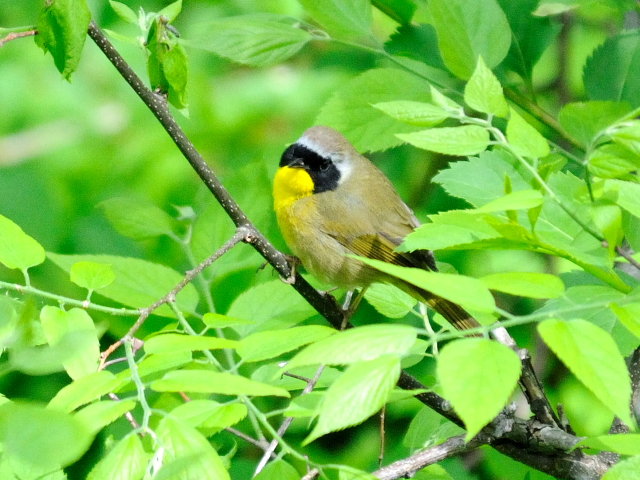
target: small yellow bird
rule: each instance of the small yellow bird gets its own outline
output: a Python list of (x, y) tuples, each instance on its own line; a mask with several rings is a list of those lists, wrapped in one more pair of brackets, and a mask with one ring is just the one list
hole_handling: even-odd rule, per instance
[(379, 271), (348, 255), (354, 255), (379, 260), (397, 265), (437, 271), (434, 255), (430, 250), (420, 250), (408, 253), (395, 251), (406, 236), (420, 224), (411, 210), (401, 199), (389, 179), (371, 162), (359, 153), (342, 134), (327, 126), (316, 126), (306, 130), (300, 139), (286, 149), (282, 156), (274, 183), (274, 206), (280, 228), (287, 244), (306, 269), (325, 284), (347, 288), (366, 287), (375, 282), (385, 282), (394, 284), (419, 300), (428, 304), (447, 319), (456, 329), (463, 330), (478, 327), (479, 323), (460, 306), (430, 292)]

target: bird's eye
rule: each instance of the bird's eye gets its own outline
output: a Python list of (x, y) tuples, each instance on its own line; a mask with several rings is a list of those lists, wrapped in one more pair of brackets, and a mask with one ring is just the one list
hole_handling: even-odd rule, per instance
[(325, 171), (329, 168), (330, 164), (330, 163), (325, 161), (320, 164), (320, 169), (321, 171)]

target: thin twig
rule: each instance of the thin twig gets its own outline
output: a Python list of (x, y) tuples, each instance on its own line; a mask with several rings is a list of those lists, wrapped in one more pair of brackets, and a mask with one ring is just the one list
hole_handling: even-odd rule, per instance
[[(261, 449), (261, 450), (266, 451), (269, 445), (266, 441), (262, 442), (251, 437), (238, 430), (228, 426), (225, 430), (234, 435)], [(277, 458), (276, 454), (272, 454), (272, 458)]]
[(374, 472), (373, 475), (380, 480), (393, 480), (403, 478), (410, 478), (419, 470), (428, 466), (455, 455), (475, 449), (482, 445), (489, 443), (490, 437), (479, 435), (467, 443), (463, 434), (459, 436), (452, 437), (441, 444), (430, 447), (406, 458), (393, 463)]
[[(259, 474), (266, 465), (278, 445), (278, 438), (281, 438), (286, 432), (293, 421), (294, 417), (287, 417), (283, 422), (277, 432), (278, 436), (272, 440), (260, 461), (254, 473), (254, 477)], [(303, 390), (301, 396), (311, 392), (319, 380), (324, 369), (324, 365), (321, 365), (312, 379), (307, 384)]]
[[(132, 426), (134, 430), (137, 430), (141, 427), (133, 416), (130, 411), (127, 411), (124, 416), (127, 420)], [(117, 395), (113, 393), (109, 393), (108, 396), (114, 401), (120, 401), (120, 399)], [(140, 435), (140, 436), (144, 436), (145, 432), (141, 430)]]
[(316, 468), (315, 468), (311, 470), (300, 479), (303, 480), (314, 480), (318, 477), (320, 473), (318, 469)]
[(381, 467), (384, 459), (385, 447), (385, 423), (386, 409), (386, 405), (384, 405), (380, 413), (380, 447), (378, 463), (379, 468)]
[(639, 270), (640, 270), (640, 262), (639, 262), (634, 258), (633, 257), (630, 252), (619, 246), (616, 246), (615, 249), (616, 253), (624, 258), (632, 265)]
[(30, 36), (34, 36), (38, 34), (38, 30), (34, 29), (33, 30), (29, 30), (21, 32), (14, 32), (10, 33), (5, 37), (0, 40), (0, 49), (7, 43), (13, 40)]
[(185, 273), (184, 277), (171, 291), (148, 307), (140, 309), (140, 316), (124, 337), (108, 347), (100, 356), (100, 360), (99, 371), (105, 367), (107, 359), (123, 342), (133, 339), (135, 334), (151, 314), (154, 311), (163, 305), (169, 303), (174, 302), (178, 293), (197, 277), (200, 273), (236, 245), (245, 239), (247, 233), (247, 229), (243, 227), (238, 227), (235, 234), (221, 247), (213, 254), (193, 269)]

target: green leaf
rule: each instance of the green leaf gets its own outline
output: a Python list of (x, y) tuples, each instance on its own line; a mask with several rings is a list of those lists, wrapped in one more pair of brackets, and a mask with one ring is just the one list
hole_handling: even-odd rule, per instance
[(49, 403), (47, 408), (63, 411), (67, 413), (72, 411), (80, 406), (93, 401), (106, 394), (113, 391), (122, 382), (110, 372), (103, 370), (85, 376), (75, 381), (61, 389)]
[(419, 148), (445, 154), (461, 156), (477, 154), (487, 149), (490, 141), (490, 137), (488, 131), (482, 127), (475, 125), (462, 125), (464, 126), (435, 128), (412, 133), (398, 134), (396, 136), (406, 142)]
[(509, 107), (504, 97), (502, 87), (498, 79), (486, 65), (480, 55), (477, 62), (477, 65), (474, 72), (465, 87), (464, 94), (465, 103), (476, 111), (500, 117), (506, 117), (509, 112)]
[(640, 121), (632, 120), (623, 123), (613, 130), (611, 134), (611, 138), (615, 143), (624, 147), (628, 150), (636, 155), (640, 155)]
[(300, 475), (295, 468), (283, 460), (276, 460), (268, 463), (265, 467), (258, 475), (254, 477), (254, 480), (300, 480)]
[(230, 477), (219, 456), (207, 439), (195, 429), (167, 415), (160, 421), (156, 430), (159, 441), (165, 450), (164, 464), (155, 478), (176, 479), (223, 480), (230, 480)]
[(477, 209), (478, 212), (491, 212), (511, 210), (529, 209), (537, 207), (543, 204), (543, 197), (540, 191), (531, 189), (526, 190), (519, 190), (517, 191), (498, 198), (488, 203)]
[(71, 75), (77, 68), (82, 52), (91, 18), (91, 14), (85, 0), (54, 0), (46, 3), (40, 14), (37, 24), (38, 34), (35, 38), (36, 43), (46, 52), (50, 52), (53, 56), (55, 65), (65, 79), (70, 80)]
[(178, 109), (185, 109), (187, 105), (187, 88), (188, 69), (186, 53), (173, 31), (167, 28), (167, 19), (158, 15), (153, 21), (149, 30), (145, 46), (148, 52), (147, 63), (147, 68), (152, 89), (168, 94), (168, 101)]
[(394, 355), (384, 355), (373, 360), (357, 362), (349, 367), (344, 373), (328, 390), (321, 406), (317, 424), (304, 442), (306, 444), (330, 432), (343, 429), (361, 423), (382, 408), (386, 402), (400, 375), (400, 362), (398, 357)]
[(624, 103), (597, 101), (587, 102), (570, 103), (565, 105), (560, 112), (559, 117), (559, 122), (564, 129), (584, 146), (589, 145), (596, 135), (607, 127), (615, 123), (629, 111), (629, 105)]
[(375, 7), (397, 22), (403, 25), (410, 23), (414, 13), (415, 13), (417, 7), (413, 0), (373, 0), (372, 3)]
[(478, 207), (505, 195), (505, 178), (509, 177), (513, 191), (530, 189), (531, 185), (526, 181), (524, 176), (510, 162), (516, 159), (505, 152), (487, 151), (481, 153), (478, 158), (473, 157), (466, 161), (461, 161), (450, 164), (449, 168), (441, 170), (434, 178), (435, 182), (440, 183), (449, 194), (464, 199), (472, 205)]
[(77, 335), (73, 354), (70, 358), (63, 361), (63, 365), (69, 376), (75, 380), (95, 372), (98, 367), (100, 349), (96, 330), (93, 321), (86, 311), (78, 308), (65, 311), (57, 307), (45, 306), (42, 310), (40, 316), (44, 333), (48, 343), (53, 347), (57, 345), (69, 334)]
[(419, 449), (425, 447), (432, 436), (441, 423), (444, 418), (436, 412), (430, 408), (425, 406), (413, 417), (403, 441), (403, 446), (413, 449)]
[(575, 320), (568, 322), (553, 319), (545, 321), (538, 325), (538, 331), (545, 342), (550, 348), (573, 373), (597, 398), (626, 424), (631, 425), (629, 406), (631, 395), (631, 384), (624, 360), (610, 335), (604, 330), (584, 320)]
[(210, 51), (238, 63), (261, 67), (272, 65), (282, 62), (295, 54), (314, 37), (310, 33), (290, 23), (290, 18), (273, 15), (245, 15), (220, 19), (206, 23), (206, 31), (196, 35), (190, 45), (194, 47)]
[(245, 362), (255, 362), (277, 357), (284, 353), (289, 352), (307, 344), (320, 340), (336, 333), (335, 329), (328, 327), (317, 325), (308, 325), (310, 326), (293, 327), (288, 329), (272, 331), (259, 332), (248, 336), (241, 341), (237, 350), (239, 354)]
[[(247, 290), (238, 296), (229, 309), (228, 316), (251, 320), (255, 323), (243, 325), (237, 324), (232, 327), (242, 336), (260, 331), (284, 329), (301, 322), (312, 316), (315, 312), (305, 300), (293, 289), (279, 280), (261, 284)], [(278, 298), (277, 302), (272, 300)]]
[(375, 359), (383, 355), (394, 355), (399, 357), (403, 356), (409, 351), (416, 341), (416, 331), (412, 328), (403, 325), (383, 324), (375, 324), (346, 330), (314, 343), (308, 346), (291, 359), (283, 370), (289, 371), (295, 367), (307, 365), (335, 365), (348, 364)]
[(202, 320), (205, 325), (210, 328), (224, 328), (236, 326), (241, 325), (253, 325), (256, 323), (253, 321), (229, 316), (216, 313), (209, 312), (204, 315)]
[(620, 178), (636, 170), (640, 167), (640, 157), (630, 151), (622, 146), (614, 144), (606, 144), (595, 149), (589, 157), (588, 162), (589, 171), (595, 176), (608, 179), (613, 178)]
[(438, 360), (436, 372), (445, 398), (450, 401), (455, 410), (467, 427), (467, 441), (477, 434), (481, 429), (497, 416), (508, 401), (520, 377), (521, 364), (517, 354), (507, 347), (490, 339), (461, 339), (450, 343), (441, 350)]
[(395, 286), (381, 283), (377, 283), (371, 285), (366, 291), (365, 296), (366, 300), (380, 313), (385, 316), (391, 318), (402, 318), (410, 312), (418, 302), (415, 298), (404, 292)]
[(190, 392), (213, 393), (228, 395), (277, 396), (290, 397), (289, 393), (285, 390), (258, 382), (240, 376), (227, 373), (221, 373), (203, 370), (178, 370), (168, 372), (162, 379), (152, 382), (151, 389), (160, 392), (176, 392), (183, 391)]
[(554, 298), (559, 297), (564, 294), (564, 285), (561, 279), (554, 275), (539, 273), (517, 272), (506, 272), (502, 273), (497, 273), (485, 276), (479, 279), (486, 287), (492, 290), (496, 290), (514, 295), (518, 295), (530, 298)]
[(640, 303), (631, 303), (623, 305), (618, 305), (612, 302), (611, 309), (623, 325), (632, 333), (637, 337), (640, 338)]
[(168, 333), (155, 336), (145, 341), (144, 347), (146, 354), (162, 354), (173, 353), (181, 351), (197, 351), (221, 349), (232, 349), (238, 346), (239, 342), (222, 338), (206, 336), (198, 336), (182, 334)]
[(0, 441), (3, 445), (3, 455), (36, 467), (52, 471), (67, 466), (78, 460), (91, 444), (93, 437), (81, 421), (68, 414), (52, 410), (46, 410), (35, 405), (10, 402), (0, 406)]
[(448, 68), (458, 77), (464, 79), (470, 78), (476, 67), (478, 57), (482, 56), (487, 65), (491, 69), (495, 67), (504, 59), (508, 52), (511, 44), (511, 33), (507, 19), (503, 11), (495, 0), (430, 0), (429, 6), (433, 22), (438, 35), (438, 44), (444, 61)]
[(607, 181), (607, 187), (611, 187), (618, 192), (616, 203), (624, 209), (635, 216), (640, 218), (640, 185), (634, 183), (623, 181), (611, 181)]
[(601, 480), (640, 480), (640, 456), (635, 456), (628, 459), (619, 461), (618, 463), (614, 465), (602, 476)]
[(175, 220), (162, 210), (155, 205), (145, 200), (120, 197), (115, 197), (102, 202), (97, 206), (102, 209), (107, 219), (120, 234), (135, 240), (142, 240), (156, 237), (162, 235), (175, 236)]
[(123, 3), (113, 0), (109, 0), (109, 3), (118, 16), (123, 20), (129, 23), (134, 24), (138, 24), (138, 18), (134, 11), (129, 7)]
[(410, 101), (428, 101), (430, 84), (417, 76), (402, 70), (388, 68), (369, 70), (346, 82), (325, 104), (316, 120), (316, 124), (328, 125), (343, 133), (360, 152), (372, 152), (390, 148), (403, 143), (393, 134), (417, 131), (418, 127), (411, 126), (394, 119), (372, 106), (381, 102), (395, 101), (399, 98)]
[(429, 127), (437, 125), (451, 116), (447, 111), (440, 107), (432, 104), (414, 101), (400, 100), (374, 104), (373, 107), (378, 109), (395, 119), (413, 126), (424, 127)]
[(111, 265), (85, 261), (81, 261), (72, 266), (70, 272), (70, 278), (72, 282), (91, 291), (103, 288), (109, 285), (115, 281), (116, 277)]
[(506, 131), (507, 140), (516, 153), (522, 156), (536, 159), (550, 155), (550, 150), (547, 140), (531, 125), (520, 116), (515, 109), (510, 108), (510, 117)]
[(167, 18), (169, 22), (174, 21), (182, 10), (182, 0), (178, 0), (161, 9), (158, 13), (158, 16), (163, 16)]
[(431, 272), (416, 268), (401, 267), (384, 262), (360, 257), (356, 257), (361, 261), (381, 271), (396, 277), (420, 288), (458, 304), (465, 308), (482, 312), (494, 312), (496, 307), (493, 297), (487, 288), (477, 279), (460, 275)]
[(148, 462), (150, 455), (146, 453), (138, 435), (133, 432), (118, 442), (107, 455), (98, 462), (88, 475), (87, 480), (142, 480), (146, 471)]
[(578, 446), (582, 446), (596, 449), (606, 451), (618, 453), (622, 455), (640, 455), (640, 434), (624, 433), (626, 434), (616, 434), (604, 435), (588, 438), (581, 441)]
[(40, 264), (45, 260), (45, 252), (43, 248), (36, 240), (29, 236), (16, 224), (4, 216), (0, 215), (0, 263), (11, 269), (18, 269), (25, 270), (32, 266)]
[(432, 223), (426, 223), (420, 226), (405, 238), (403, 243), (397, 251), (412, 251), (422, 249), (435, 250), (497, 238), (501, 235), (483, 220), (482, 216), (478, 215), (472, 211), (450, 211), (429, 216)]
[[(106, 255), (62, 255), (49, 253), (47, 257), (68, 273), (74, 264), (82, 261), (86, 261), (111, 265), (116, 276), (116, 281), (98, 292), (105, 297), (135, 308), (141, 308), (149, 306), (170, 292), (184, 278), (181, 274), (165, 266), (138, 259)], [(199, 299), (196, 289), (192, 284), (189, 284), (177, 294), (176, 302), (179, 309), (188, 312), (194, 312)], [(154, 314), (173, 317), (173, 312), (165, 305), (154, 311)]]
[(136, 405), (136, 400), (128, 399), (130, 400), (112, 401), (101, 401), (93, 403), (81, 409), (74, 417), (82, 421), (85, 425), (93, 434), (97, 434), (101, 429), (110, 424), (128, 412), (134, 409)]
[(372, 14), (371, 2), (368, 0), (326, 0), (319, 2), (312, 0), (299, 0), (299, 2), (312, 18), (328, 30), (342, 36), (371, 36)]
[(624, 31), (606, 39), (603, 44), (599, 46), (587, 60), (583, 73), (585, 87), (590, 99), (597, 100), (626, 101), (634, 108), (640, 106), (640, 45), (640, 33), (636, 30)]
[(549, 18), (543, 18), (532, 15), (540, 0), (520, 0), (516, 2), (509, 0), (497, 0), (506, 16), (512, 32), (512, 43), (509, 52), (502, 65), (518, 73), (527, 83), (531, 85), (532, 69), (546, 50), (549, 44), (554, 41), (561, 28), (560, 22), (556, 22)]
[(170, 414), (180, 420), (193, 427), (200, 427), (207, 430), (207, 435), (211, 435), (215, 433), (239, 422), (245, 418), (248, 412), (247, 408), (244, 404), (236, 403), (222, 405), (217, 402), (209, 400), (193, 400), (175, 408)]

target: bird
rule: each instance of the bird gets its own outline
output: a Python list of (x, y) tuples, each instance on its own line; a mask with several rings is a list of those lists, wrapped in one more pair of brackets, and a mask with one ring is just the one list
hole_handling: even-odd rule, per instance
[(431, 292), (380, 271), (353, 257), (358, 256), (378, 260), (400, 266), (418, 268), (434, 272), (438, 270), (433, 252), (429, 250), (402, 252), (395, 251), (406, 236), (415, 230), (420, 224), (410, 208), (405, 204), (386, 175), (352, 145), (344, 135), (329, 126), (314, 126), (307, 129), (297, 141), (286, 148), (280, 160), (273, 187), (274, 208), (279, 226), (286, 244), (305, 269), (325, 284), (351, 290), (358, 288), (365, 289), (373, 283), (380, 282), (393, 284), (434, 309), (459, 330), (473, 329), (480, 326), (477, 320), (460, 306)]

